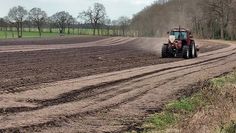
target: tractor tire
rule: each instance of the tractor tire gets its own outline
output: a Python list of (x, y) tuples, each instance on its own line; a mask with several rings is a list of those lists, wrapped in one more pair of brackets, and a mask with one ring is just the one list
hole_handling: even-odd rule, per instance
[(193, 41), (190, 47), (190, 58), (195, 58), (197, 56), (196, 51), (197, 53), (196, 47), (194, 42)]
[(188, 59), (190, 58), (190, 53), (189, 46), (185, 45), (184, 47), (183, 45), (183, 52), (182, 55), (183, 53), (183, 58)]
[(161, 52), (162, 58), (166, 58), (169, 57), (168, 49), (168, 45), (165, 45), (165, 43), (162, 47), (162, 51)]
[[(198, 52), (197, 48), (195, 48), (195, 58), (199, 57), (198, 56)], [(196, 45), (194, 46), (196, 47)]]
[(199, 57), (198, 56), (198, 51), (196, 49), (195, 54), (195, 58)]

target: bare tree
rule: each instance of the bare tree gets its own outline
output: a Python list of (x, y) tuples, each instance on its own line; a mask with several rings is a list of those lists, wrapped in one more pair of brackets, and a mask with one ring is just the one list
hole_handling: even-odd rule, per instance
[(111, 35), (110, 34), (110, 30), (112, 22), (111, 19), (107, 18), (106, 20), (105, 18), (105, 23), (104, 23), (106, 27), (107, 31), (107, 36)]
[(29, 19), (36, 25), (38, 29), (39, 35), (41, 38), (41, 27), (46, 20), (47, 19), (47, 15), (45, 11), (44, 11), (39, 8), (32, 8), (29, 13)]
[(8, 25), (10, 29), (11, 35), (12, 33), (12, 38), (14, 38), (14, 34), (13, 27), (16, 25), (12, 22), (11, 22), (8, 16), (6, 16), (5, 15), (4, 20)]
[(227, 29), (227, 30), (230, 35), (230, 39), (232, 40), (236, 39), (236, 1), (234, 1), (231, 6), (233, 7), (230, 13), (230, 18), (229, 23)]
[(224, 39), (224, 36), (225, 32), (224, 34), (225, 28), (226, 28), (229, 21), (229, 17), (231, 9), (231, 6), (232, 0), (207, 0), (206, 3), (207, 7), (209, 10), (209, 12), (213, 12), (219, 20), (220, 26), (220, 35), (221, 39)]
[(125, 33), (129, 26), (131, 21), (128, 17), (124, 16), (123, 16), (119, 18), (118, 21), (119, 26), (122, 32), (122, 35), (125, 36)]
[(52, 19), (57, 25), (59, 29), (60, 33), (65, 33), (65, 30), (68, 18), (70, 18), (67, 16), (70, 16), (68, 12), (63, 11), (59, 12), (58, 12), (51, 16), (53, 17), (51, 17)]
[(7, 38), (8, 27), (8, 23), (6, 22), (4, 18), (0, 18), (0, 28), (1, 26), (0, 30), (3, 31), (4, 31), (5, 38)]
[(54, 21), (52, 17), (47, 17), (46, 22), (47, 25), (49, 29), (49, 32), (52, 33), (52, 30), (55, 24)]
[(76, 23), (77, 27), (76, 25), (77, 29), (77, 31), (78, 35), (82, 34), (80, 32), (80, 26), (81, 24), (78, 20)]
[(118, 21), (116, 20), (112, 20), (111, 25), (112, 23), (112, 30), (113, 34), (111, 35), (116, 36), (118, 35)]
[(109, 23), (109, 20), (107, 16), (104, 17), (104, 18), (99, 21), (98, 28), (98, 35), (105, 35), (106, 30), (105, 32), (104, 29), (107, 29), (108, 25), (105, 25)]
[(68, 15), (67, 18), (66, 22), (67, 26), (67, 33), (70, 34), (70, 28), (72, 27), (70, 27), (73, 23), (74, 19), (72, 15)]
[(8, 16), (10, 20), (11, 21), (16, 23), (17, 32), (18, 38), (21, 38), (22, 36), (22, 31), (23, 27), (22, 24), (25, 19), (27, 15), (27, 10), (26, 10), (21, 6), (17, 6), (19, 7), (15, 7), (11, 8), (8, 14)]
[(4, 24), (4, 19), (2, 18), (0, 18), (0, 31), (4, 30), (2, 28)]
[(4, 30), (3, 29), (4, 26), (5, 28), (4, 24), (5, 26), (5, 22), (3, 18), (0, 18), (0, 31)]
[(28, 28), (28, 32), (31, 32), (31, 29), (33, 25), (32, 22), (28, 16), (24, 23)]
[(76, 18), (72, 17), (72, 21), (71, 19), (72, 25), (71, 23), (72, 27), (73, 35), (75, 34), (75, 28), (77, 24), (78, 26), (78, 20), (77, 22)]
[(79, 17), (85, 20), (85, 22), (87, 22), (91, 24), (93, 28), (93, 35), (95, 35), (96, 28), (98, 32), (99, 35), (99, 24), (101, 24), (101, 22), (105, 19), (106, 15), (106, 11), (104, 5), (100, 3), (94, 3), (93, 9), (91, 8), (90, 8), (86, 11), (81, 12), (78, 17)]

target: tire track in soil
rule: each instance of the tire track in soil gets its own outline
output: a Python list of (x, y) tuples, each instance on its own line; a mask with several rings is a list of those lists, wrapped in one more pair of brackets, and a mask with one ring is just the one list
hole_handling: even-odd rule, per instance
[[(59, 117), (71, 118), (78, 116), (81, 116), (93, 113), (100, 112), (98, 111), (103, 110), (108, 108), (112, 108), (128, 102), (134, 101), (137, 98), (141, 96), (146, 94), (146, 93), (151, 90), (147, 90), (137, 95), (136, 95), (127, 99), (122, 102), (112, 105), (108, 106), (104, 108), (90, 111), (85, 112), (72, 115), (66, 116), (57, 116)], [(40, 128), (49, 125), (58, 125), (55, 123), (60, 123), (61, 119), (60, 121), (54, 120), (43, 123), (33, 125), (25, 126), (14, 128), (12, 128), (0, 129), (0, 132), (10, 132), (14, 131), (14, 132), (18, 130), (19, 129), (23, 129), (30, 128), (28, 129), (36, 128)], [(34, 108), (29, 108), (25, 107), (13, 108), (6, 109), (4, 110), (8, 113), (16, 113), (30, 111), (41, 109), (45, 107), (52, 106), (53, 106), (53, 104), (51, 105), (45, 105)], [(156, 85), (156, 87), (166, 84), (168, 81), (165, 80), (163, 83)], [(171, 78), (166, 80), (174, 80), (178, 78), (179, 77), (175, 77)], [(190, 73), (182, 75), (183, 76), (188, 75), (199, 71), (195, 71)], [(146, 86), (144, 85), (142, 86), (138, 86), (141, 87)], [(2, 112), (3, 109), (0, 109), (1, 110), (0, 112)], [(65, 119), (61, 121), (66, 121)], [(16, 111), (15, 109), (16, 109), (18, 110)], [(102, 101), (104, 101), (103, 99)]]
[(6, 46), (0, 46), (0, 53), (4, 53), (19, 52), (28, 52), (33, 51), (50, 50), (56, 50), (63, 49), (76, 48), (93, 47), (95, 46), (100, 47), (115, 45), (124, 44), (122, 43), (127, 43), (127, 42), (135, 40), (137, 38), (131, 38), (111, 37), (113, 38), (109, 38), (96, 41), (92, 42), (77, 43), (73, 44), (61, 44), (59, 45), (57, 44), (43, 45), (43, 47), (40, 45), (16, 45), (10, 46), (12, 45)]
[[(113, 85), (122, 83), (123, 82), (127, 82), (133, 79), (131, 79), (124, 81), (120, 82), (105, 84), (94, 86), (89, 86), (85, 87), (80, 90), (76, 90), (66, 93), (61, 94), (60, 96), (54, 99), (41, 100), (37, 100), (31, 99), (26, 102), (36, 103), (41, 106), (33, 107), (18, 107), (4, 108), (0, 108), (0, 115), (2, 115), (12, 113), (16, 113), (32, 111), (42, 109), (51, 106), (59, 105), (60, 104), (72, 102), (81, 100), (87, 98), (92, 97), (96, 97), (94, 96), (99, 95), (111, 91), (115, 92), (114, 90), (118, 88), (112, 88), (108, 90), (104, 90), (109, 86), (113, 86)], [(121, 93), (114, 93), (114, 95), (117, 95), (131, 91), (132, 90), (128, 90), (124, 91), (121, 91)], [(90, 92), (96, 89), (96, 90), (103, 89), (103, 90), (103, 91), (96, 93), (92, 92), (92, 93)], [(141, 88), (147, 85), (148, 84), (143, 84), (145, 85), (137, 86), (137, 88)], [(195, 71), (193, 72), (182, 75), (183, 76), (197, 72), (199, 71)], [(177, 78), (178, 77), (174, 77), (166, 80), (173, 80)], [(161, 85), (163, 85), (167, 82), (163, 82), (165, 83), (155, 86), (157, 87)], [(112, 98), (110, 97), (105, 99), (103, 100), (100, 101), (104, 101), (107, 99)], [(134, 83), (133, 81), (132, 83), (128, 83), (130, 84)], [(87, 93), (83, 95), (82, 93)], [(127, 86), (127, 84), (123, 85), (126, 86)], [(134, 82), (138, 82), (140, 81), (136, 81)], [(163, 75), (165, 74), (160, 74)], [(152, 76), (155, 77), (157, 76)], [(158, 76), (160, 76), (159, 74)]]
[[(131, 84), (134, 84), (143, 80), (148, 79), (146, 78), (140, 79), (133, 81), (132, 82), (130, 81), (132, 80), (146, 76), (155, 74), (155, 75), (150, 77), (153, 77), (160, 76), (177, 71), (179, 71), (191, 68), (194, 66), (192, 65), (187, 65), (187, 67), (179, 66), (181, 67), (175, 67), (176, 70), (174, 70), (160, 74), (156, 75), (159, 72), (174, 69), (172, 68), (168, 68), (164, 70), (160, 70), (144, 74), (129, 78), (115, 81), (103, 83), (97, 85), (93, 85), (84, 87), (79, 90), (75, 90), (65, 93), (61, 94), (57, 97), (52, 99), (42, 100), (35, 100), (33, 99), (27, 100), (27, 102), (36, 103), (42, 106), (39, 108), (29, 108), (25, 107), (19, 108), (11, 108), (1, 109), (0, 107), (0, 113), (6, 112), (9, 113), (17, 113), (13, 111), (15, 111), (19, 112), (30, 111), (34, 110), (41, 109), (44, 107), (52, 106), (64, 103), (72, 102), (75, 101), (90, 97), (96, 96), (96, 95), (111, 91), (112, 91), (115, 89), (117, 89), (117, 87), (110, 89), (107, 90), (106, 88), (120, 84), (124, 82), (131, 82), (123, 86), (127, 86)], [(197, 63), (197, 64), (195, 67), (197, 66), (210, 64), (213, 63), (223, 60), (229, 56), (227, 56), (223, 57), (217, 58), (212, 61), (202, 62)], [(99, 91), (97, 92), (95, 94), (95, 91)], [(177, 69), (180, 68), (182, 69)]]
[[(81, 116), (93, 113), (95, 113), (101, 110), (105, 110), (103, 109), (97, 109), (99, 110), (94, 110), (86, 112), (81, 113), (68, 116), (57, 116), (60, 118), (66, 118), (63, 120), (58, 121), (56, 120), (50, 121), (45, 123), (41, 123), (37, 125), (33, 125), (20, 127), (16, 128), (11, 128), (0, 130), (1, 133), (1, 131), (3, 132), (14, 131), (18, 131), (18, 129), (25, 129), (23, 130), (38, 128), (43, 127), (47, 127), (49, 125), (55, 125), (60, 126), (56, 124), (61, 122), (60, 121), (67, 121), (66, 119), (69, 119), (77, 116)], [(116, 107), (122, 104), (126, 104), (125, 103), (134, 101), (135, 99), (141, 96), (146, 94), (146, 93), (151, 90), (145, 90), (144, 92), (139, 94), (140, 95), (135, 95), (134, 97), (130, 97), (130, 98), (120, 103), (109, 106), (104, 109)], [(172, 80), (176, 80), (176, 79), (181, 77), (184, 76), (189, 75), (193, 73), (199, 72), (199, 70), (195, 70), (197, 71), (194, 71), (184, 74), (180, 76), (178, 76), (168, 79), (163, 80), (163, 83), (158, 84), (153, 88), (158, 87), (164, 85), (169, 81)], [(207, 69), (217, 67), (219, 67), (219, 65), (216, 65), (212, 67), (204, 68)], [(225, 64), (220, 64), (223, 65)], [(144, 86), (139, 86), (142, 87)]]

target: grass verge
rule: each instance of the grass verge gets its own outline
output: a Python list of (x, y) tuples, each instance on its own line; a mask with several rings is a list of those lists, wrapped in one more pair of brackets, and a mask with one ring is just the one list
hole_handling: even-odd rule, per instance
[(171, 102), (165, 105), (163, 111), (159, 113), (153, 115), (148, 118), (147, 119), (142, 126), (143, 133), (153, 132), (184, 133), (197, 133), (201, 132), (218, 133), (236, 133), (236, 72), (232, 72), (232, 73), (216, 78), (210, 80), (208, 86), (204, 87), (198, 92), (189, 97), (185, 97), (175, 101), (171, 101)]

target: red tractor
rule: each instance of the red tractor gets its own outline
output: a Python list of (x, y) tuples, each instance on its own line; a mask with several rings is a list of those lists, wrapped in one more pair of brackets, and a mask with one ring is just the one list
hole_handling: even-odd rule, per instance
[(196, 58), (198, 55), (197, 53), (199, 50), (196, 45), (192, 35), (190, 31), (186, 29), (182, 28), (175, 28), (168, 32), (169, 36), (169, 38), (168, 43), (163, 45), (162, 48), (161, 55), (162, 53), (162, 58), (173, 57), (178, 57), (180, 56), (186, 59), (192, 58)]

